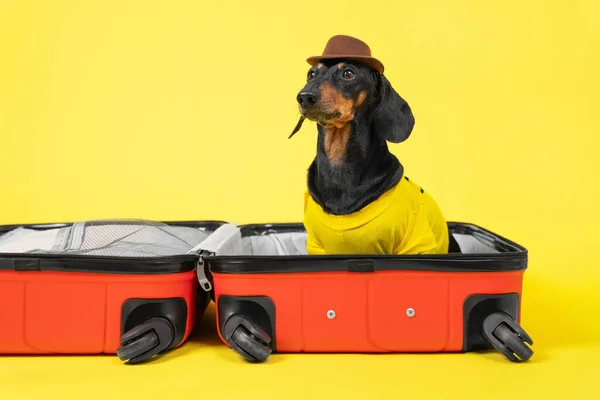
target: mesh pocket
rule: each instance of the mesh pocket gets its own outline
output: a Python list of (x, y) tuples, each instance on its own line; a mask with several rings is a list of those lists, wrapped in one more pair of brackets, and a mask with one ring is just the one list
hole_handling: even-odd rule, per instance
[(39, 246), (38, 236), (40, 232), (32, 231), (28, 234), (22, 234), (19, 239), (12, 247), (22, 252), (41, 254), (59, 254), (119, 257), (158, 257), (184, 255), (210, 235), (212, 231), (198, 227), (174, 226), (159, 222), (140, 220), (106, 220), (98, 221), (79, 222), (67, 227), (60, 228), (54, 237), (52, 246)]
[(181, 255), (185, 254), (196, 245), (205, 239), (211, 233), (193, 227), (173, 226), (162, 223), (150, 221), (136, 221), (98, 221), (79, 223), (72, 226), (61, 253), (121, 257), (152, 257)]

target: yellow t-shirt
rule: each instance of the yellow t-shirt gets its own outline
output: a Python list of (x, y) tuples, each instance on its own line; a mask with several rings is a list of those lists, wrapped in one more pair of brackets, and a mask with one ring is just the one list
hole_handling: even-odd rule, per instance
[(396, 186), (387, 191), (375, 201), (350, 215), (340, 216), (325, 213), (313, 199), (307, 190), (304, 195), (304, 225), (307, 231), (307, 250), (309, 254), (443, 254), (448, 252), (449, 240), (447, 223), (436, 203), (431, 196), (407, 178), (403, 177)]

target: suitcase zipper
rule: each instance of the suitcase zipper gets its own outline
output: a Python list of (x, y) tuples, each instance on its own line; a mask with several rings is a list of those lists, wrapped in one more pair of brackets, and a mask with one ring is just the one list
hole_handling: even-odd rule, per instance
[(203, 257), (208, 256), (215, 256), (217, 252), (236, 253), (241, 253), (240, 249), (237, 249), (234, 241), (232, 245), (231, 239), (237, 236), (239, 240), (241, 244), (241, 236), (240, 229), (236, 226), (232, 224), (225, 224), (216, 229), (213, 234), (189, 251), (188, 254), (195, 254), (198, 258), (196, 264), (197, 275), (198, 281), (204, 291), (209, 292), (213, 289), (212, 285), (206, 275), (206, 265)]
[(205, 266), (206, 266), (204, 261), (203, 256), (210, 255), (215, 255), (209, 252), (205, 251), (201, 251), (198, 255), (199, 257), (196, 264), (197, 275), (200, 285), (205, 292), (210, 292), (212, 289), (212, 285), (208, 279), (206, 275)]

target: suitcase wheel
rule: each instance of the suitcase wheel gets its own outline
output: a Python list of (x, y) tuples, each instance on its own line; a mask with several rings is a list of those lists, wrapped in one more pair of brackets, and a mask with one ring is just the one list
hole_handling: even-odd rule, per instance
[(133, 328), (121, 336), (120, 342), (121, 346), (117, 351), (117, 355), (122, 362), (128, 360), (128, 364), (137, 364), (146, 361), (166, 349), (172, 342), (174, 335), (174, 328), (167, 318), (155, 317), (140, 325)]
[(272, 349), (270, 345), (271, 339), (267, 332), (246, 315), (234, 315), (226, 321), (224, 328), (224, 338), (231, 347), (245, 359), (250, 362), (262, 362), (267, 360), (272, 353)]
[(511, 362), (527, 361), (532, 357), (533, 351), (529, 346), (533, 345), (533, 341), (530, 337), (514, 320), (504, 313), (493, 313), (486, 317), (483, 322), (482, 327), (483, 335), (490, 343), (494, 348), (506, 356)]

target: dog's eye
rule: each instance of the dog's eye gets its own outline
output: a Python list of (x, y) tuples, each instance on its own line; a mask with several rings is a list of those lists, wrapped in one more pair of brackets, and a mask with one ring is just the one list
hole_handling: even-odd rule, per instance
[(354, 72), (348, 69), (343, 72), (343, 78), (347, 80), (353, 79), (355, 75)]
[(311, 70), (311, 71), (308, 72), (307, 78), (308, 80), (312, 80), (315, 76), (315, 72)]

